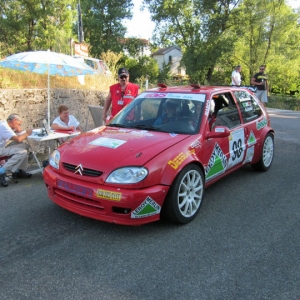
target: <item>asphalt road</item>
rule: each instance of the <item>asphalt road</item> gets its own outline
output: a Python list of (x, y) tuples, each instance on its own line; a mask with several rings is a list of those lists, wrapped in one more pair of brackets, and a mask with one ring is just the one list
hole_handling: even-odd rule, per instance
[(256, 173), (248, 166), (229, 176), (207, 189), (204, 202), (197, 218), (192, 222), (184, 226), (177, 226), (162, 221), (138, 227), (119, 226), (85, 218), (63, 210), (48, 199), (41, 175), (36, 173), (31, 180), (20, 180), (18, 184), (10, 183), (8, 188), (0, 188), (0, 300), (34, 299), (107, 299), (112, 300), (185, 299), (231, 299), (264, 299), (281, 300), (300, 299), (300, 189), (299, 185), (300, 171), (299, 165), (300, 141), (300, 113), (275, 110), (270, 110), (272, 124), (276, 131), (275, 146), (275, 158), (271, 169), (264, 173)]

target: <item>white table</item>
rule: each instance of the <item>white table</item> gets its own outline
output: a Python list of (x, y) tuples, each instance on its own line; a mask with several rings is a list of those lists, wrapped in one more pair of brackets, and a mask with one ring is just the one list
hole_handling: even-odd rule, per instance
[[(41, 143), (44, 142), (50, 141), (54, 141), (58, 142), (59, 139), (63, 139), (67, 138), (74, 137), (80, 134), (80, 131), (76, 131), (69, 133), (64, 133), (52, 131), (50, 135), (40, 136), (38, 134), (40, 130), (39, 128), (38, 130), (34, 130), (32, 134), (29, 136), (27, 138), (28, 143), (34, 159), (38, 165), (39, 168), (42, 173), (43, 171), (43, 167), (42, 169), (41, 163), (38, 159), (36, 155), (38, 152), (40, 148)], [(33, 141), (38, 142), (36, 147), (33, 142)], [(49, 146), (49, 157), (51, 153)], [(68, 132), (70, 131), (65, 131)]]

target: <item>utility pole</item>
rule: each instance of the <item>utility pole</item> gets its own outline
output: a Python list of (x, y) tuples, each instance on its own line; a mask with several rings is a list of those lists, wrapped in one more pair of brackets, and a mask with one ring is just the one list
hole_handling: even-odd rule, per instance
[(78, 0), (77, 8), (78, 10), (78, 39), (79, 43), (82, 43), (84, 40), (84, 35), (83, 28), (82, 17), (81, 13), (80, 0)]

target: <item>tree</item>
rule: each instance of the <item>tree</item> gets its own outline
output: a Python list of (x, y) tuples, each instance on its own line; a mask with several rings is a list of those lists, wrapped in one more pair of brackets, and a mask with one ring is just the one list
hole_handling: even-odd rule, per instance
[(91, 45), (90, 50), (91, 55), (95, 57), (99, 57), (101, 53), (109, 50), (114, 52), (118, 52), (122, 51), (122, 46), (119, 41), (126, 34), (126, 29), (121, 22), (124, 19), (131, 19), (132, 15), (131, 10), (133, 6), (131, 0), (81, 0), (82, 14), (85, 41)]
[(68, 9), (68, 5), (74, 3), (75, 0), (55, 0), (51, 1), (35, 0), (6, 0), (0, 2), (0, 25), (1, 55), (6, 55), (18, 52), (24, 51), (48, 49), (65, 51), (70, 46), (68, 41), (72, 36), (73, 19), (75, 14), (72, 10)]
[(148, 5), (150, 11), (153, 15), (152, 19), (156, 22), (156, 29), (155, 33), (156, 41), (166, 46), (172, 43), (177, 45), (182, 49), (183, 53), (182, 61), (192, 81), (199, 81), (203, 83), (211, 80), (214, 68), (224, 53), (230, 53), (235, 39), (227, 32), (231, 25), (231, 13), (239, 1), (232, 1), (228, 0), (224, 1), (208, 0), (162, 0), (144, 0), (145, 4)]

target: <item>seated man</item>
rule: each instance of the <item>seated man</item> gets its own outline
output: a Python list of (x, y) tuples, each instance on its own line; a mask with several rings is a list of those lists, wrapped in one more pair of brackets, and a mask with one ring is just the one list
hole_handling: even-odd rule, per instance
[[(27, 151), (30, 145), (21, 142), (24, 140), (32, 133), (32, 129), (29, 129), (22, 133), (21, 125), (22, 123), (21, 117), (17, 114), (11, 114), (6, 121), (0, 121), (0, 156), (11, 156), (4, 164), (0, 169), (0, 184), (3, 186), (7, 186), (5, 179), (5, 175), (6, 171), (11, 171), (14, 179), (21, 178), (29, 178), (33, 175), (27, 172), (26, 172), (28, 165)], [(10, 145), (8, 143), (11, 141)], [(19, 135), (16, 133), (20, 133)]]
[(159, 118), (155, 121), (154, 126), (166, 124), (166, 123), (177, 120), (176, 112), (177, 104), (172, 102), (169, 100), (167, 100), (164, 104), (164, 112), (162, 116), (158, 117)]

